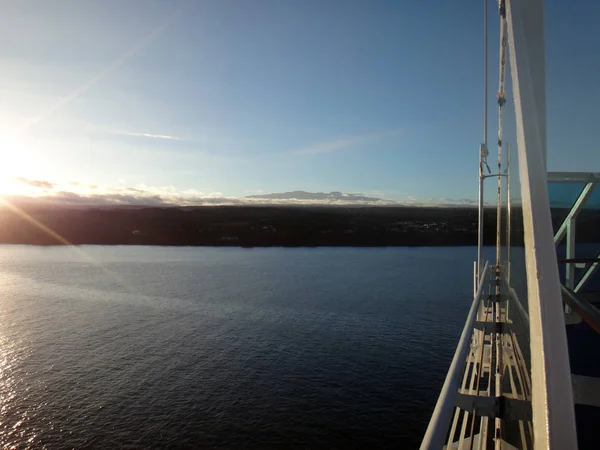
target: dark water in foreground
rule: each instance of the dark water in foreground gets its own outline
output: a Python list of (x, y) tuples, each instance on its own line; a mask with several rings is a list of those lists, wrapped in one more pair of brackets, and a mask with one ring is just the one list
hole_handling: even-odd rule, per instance
[(0, 246), (0, 445), (17, 447), (82, 448), (415, 448), (419, 444), (470, 306), (474, 248), (302, 249), (243, 249), (112, 247), (51, 248)]

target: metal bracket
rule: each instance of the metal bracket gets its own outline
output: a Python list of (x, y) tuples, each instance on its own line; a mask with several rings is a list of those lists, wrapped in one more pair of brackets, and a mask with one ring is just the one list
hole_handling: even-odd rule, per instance
[(504, 302), (508, 300), (508, 297), (504, 294), (489, 294), (488, 296), (488, 300), (492, 302), (497, 303)]
[(512, 420), (532, 421), (532, 410), (530, 401), (507, 398), (503, 396), (496, 397), (481, 396), (457, 393), (454, 405), (466, 411), (472, 412), (481, 417), (488, 417)]
[(486, 334), (491, 333), (509, 333), (514, 328), (513, 325), (514, 324), (502, 322), (494, 322), (490, 321), (486, 322), (482, 321), (476, 321), (474, 324), (474, 328), (484, 331)]

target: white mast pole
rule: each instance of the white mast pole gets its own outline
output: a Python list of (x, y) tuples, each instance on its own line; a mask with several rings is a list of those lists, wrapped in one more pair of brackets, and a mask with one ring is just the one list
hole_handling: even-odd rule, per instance
[(488, 124), (488, 13), (487, 4), (488, 0), (484, 0), (484, 138), (479, 150), (479, 165), (478, 208), (478, 239), (477, 262), (477, 273), (476, 280), (480, 279), (482, 267), (483, 226), (484, 224), (484, 202), (483, 198), (484, 190), (484, 168), (485, 160), (488, 154), (487, 144)]
[(530, 333), (533, 425), (535, 448), (577, 449), (577, 442), (570, 369), (561, 291), (547, 189), (546, 148), (545, 54), (543, 0), (506, 0), (511, 69), (517, 129), (518, 154), (524, 229)]

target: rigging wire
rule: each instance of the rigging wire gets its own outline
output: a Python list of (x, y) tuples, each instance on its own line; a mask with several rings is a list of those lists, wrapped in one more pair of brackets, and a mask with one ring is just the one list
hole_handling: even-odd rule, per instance
[[(499, 0), (498, 4), (499, 8), (500, 22), (499, 88), (497, 96), (498, 106), (498, 140), (497, 201), (496, 269), (496, 287), (495, 292), (498, 299), (500, 295), (501, 257), (501, 230), (502, 220), (501, 216), (502, 196), (502, 168), (503, 108), (506, 103), (505, 86), (506, 64), (507, 30), (505, 0)], [(503, 343), (503, 338), (501, 334), (492, 333), (492, 338), (496, 345), (491, 347), (492, 359), (494, 361), (495, 373), (495, 383), (491, 385), (496, 396), (501, 395), (502, 387), (502, 376), (500, 368), (503, 368), (503, 355), (500, 347)], [(501, 433), (501, 420), (497, 416), (494, 421), (495, 432), (495, 436), (500, 437)], [(499, 323), (502, 313), (497, 302), (494, 304), (495, 312), (495, 321)]]
[(498, 106), (498, 162), (497, 203), (497, 220), (496, 263), (499, 268), (500, 260), (501, 236), (501, 188), (502, 182), (501, 175), (503, 135), (503, 108), (506, 103), (505, 85), (506, 69), (507, 28), (505, 2), (505, 0), (499, 0), (500, 29), (499, 80), (499, 88), (497, 96)]
[(491, 172), (487, 163), (487, 157), (489, 153), (487, 145), (488, 137), (488, 7), (487, 2), (490, 0), (483, 0), (484, 6), (483, 10), (484, 22), (484, 137), (483, 142), (480, 146), (479, 152), (478, 207), (478, 232), (477, 257), (476, 284), (479, 284), (482, 267), (483, 226), (484, 222), (483, 194), (484, 188), (484, 165)]
[(484, 0), (484, 135), (483, 144), (487, 149), (488, 135), (488, 14), (487, 1), (489, 0)]

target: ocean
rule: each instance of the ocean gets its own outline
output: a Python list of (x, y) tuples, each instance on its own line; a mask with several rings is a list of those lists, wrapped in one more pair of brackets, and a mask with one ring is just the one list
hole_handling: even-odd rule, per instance
[(270, 249), (97, 246), (65, 247), (0, 246), (0, 446), (18, 448), (328, 448), (418, 448), (442, 384), (472, 300), (472, 273), (475, 247), (415, 248), (318, 248)]

